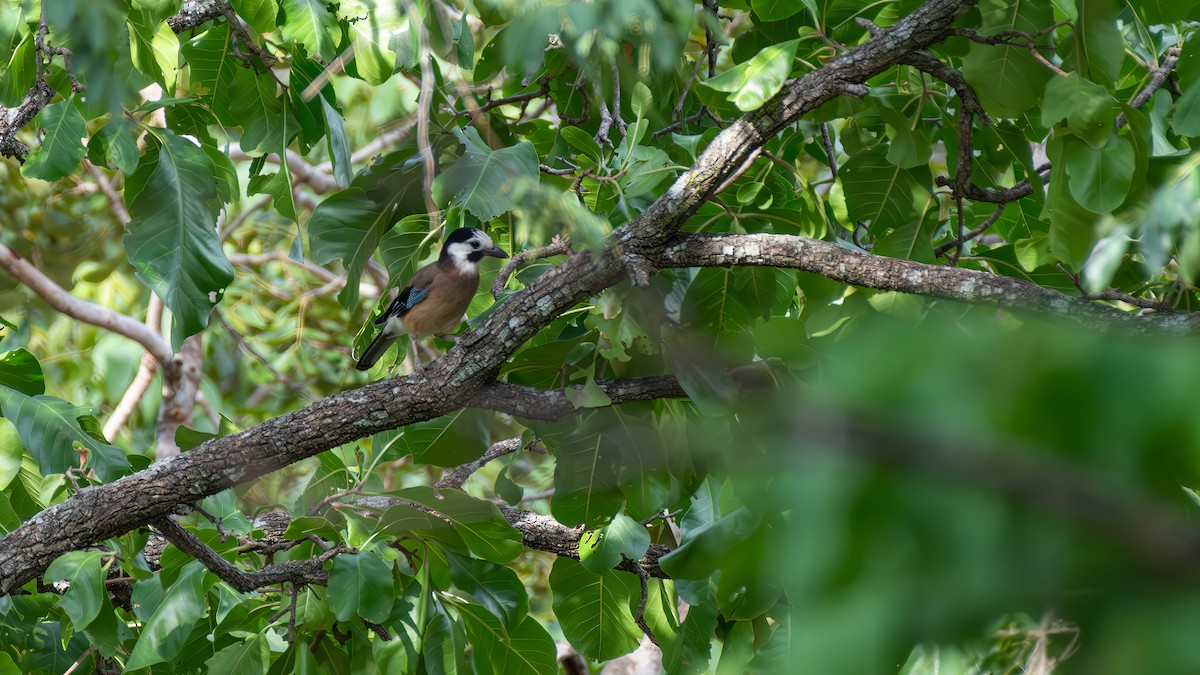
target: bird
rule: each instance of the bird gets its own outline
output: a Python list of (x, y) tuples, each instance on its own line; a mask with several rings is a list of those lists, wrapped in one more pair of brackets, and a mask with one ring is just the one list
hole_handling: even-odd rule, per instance
[(391, 345), (403, 334), (409, 334), (413, 363), (418, 370), (423, 370), (417, 359), (413, 342), (418, 337), (442, 334), (459, 324), (478, 288), (479, 278), (478, 264), (486, 256), (508, 259), (509, 255), (484, 232), (476, 228), (464, 227), (452, 231), (446, 239), (437, 261), (419, 269), (374, 324), (380, 327), (379, 332), (365, 350), (356, 365), (357, 370), (368, 370), (380, 359)]

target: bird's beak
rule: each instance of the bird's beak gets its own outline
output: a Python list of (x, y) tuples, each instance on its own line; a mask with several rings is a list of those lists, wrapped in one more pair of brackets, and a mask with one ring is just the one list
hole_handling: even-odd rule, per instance
[(503, 249), (498, 246), (494, 245), (492, 247), (481, 251), (483, 255), (501, 258), (508, 258), (509, 256)]

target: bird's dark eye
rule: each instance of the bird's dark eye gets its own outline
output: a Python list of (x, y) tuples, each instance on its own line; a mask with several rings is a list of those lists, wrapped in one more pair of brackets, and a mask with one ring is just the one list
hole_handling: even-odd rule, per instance
[(472, 240), (470, 243), (472, 248), (475, 249), (479, 249), (480, 247), (480, 242), (477, 240)]

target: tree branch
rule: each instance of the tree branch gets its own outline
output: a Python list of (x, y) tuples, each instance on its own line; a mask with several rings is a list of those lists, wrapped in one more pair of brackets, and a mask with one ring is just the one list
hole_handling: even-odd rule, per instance
[(796, 236), (764, 234), (682, 234), (664, 250), (656, 261), (662, 267), (728, 266), (732, 265), (773, 266), (804, 270), (838, 281), (866, 288), (900, 292), (1067, 318), (1089, 327), (1118, 328), (1141, 333), (1180, 333), (1200, 331), (1200, 313), (1162, 311), (1137, 315), (1106, 305), (1067, 295), (1026, 281), (987, 272), (932, 265), (862, 253), (833, 243)]
[(165, 340), (145, 324), (108, 308), (74, 297), (10, 248), (0, 243), (0, 266), (18, 281), (32, 290), (44, 301), (54, 309), (79, 321), (103, 328), (138, 342), (161, 363), (171, 363), (174, 354)]

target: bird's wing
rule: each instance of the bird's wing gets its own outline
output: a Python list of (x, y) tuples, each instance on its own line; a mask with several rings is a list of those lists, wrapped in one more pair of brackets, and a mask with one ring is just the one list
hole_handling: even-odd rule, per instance
[(385, 311), (373, 323), (378, 326), (383, 325), (388, 319), (402, 317), (418, 304), (428, 297), (431, 285), (436, 269), (435, 264), (425, 266), (415, 274), (408, 284), (389, 305)]

